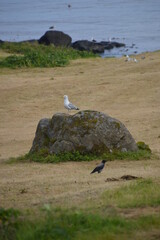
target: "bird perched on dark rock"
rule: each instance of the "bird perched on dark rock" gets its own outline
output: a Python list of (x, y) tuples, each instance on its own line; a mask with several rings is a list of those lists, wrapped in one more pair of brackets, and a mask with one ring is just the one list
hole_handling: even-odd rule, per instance
[(106, 161), (107, 160), (102, 160), (102, 161), (91, 173), (91, 174), (96, 172), (101, 173), (101, 172), (103, 169), (105, 165)]
[(52, 27), (49, 27), (49, 29), (54, 29), (54, 26), (50, 26)]

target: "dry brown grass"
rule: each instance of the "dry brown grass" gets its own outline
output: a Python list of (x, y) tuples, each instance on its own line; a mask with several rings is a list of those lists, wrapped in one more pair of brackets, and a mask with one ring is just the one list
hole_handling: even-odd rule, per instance
[(6, 207), (27, 208), (39, 206), (43, 206), (43, 204), (48, 203), (53, 204), (53, 206), (74, 207), (72, 206), (81, 207), (85, 207), (95, 203), (101, 204), (99, 198), (103, 191), (122, 186), (129, 183), (128, 181), (108, 182), (104, 181), (108, 178), (119, 177), (127, 174), (145, 178), (151, 178), (155, 181), (160, 181), (160, 161), (155, 160), (149, 161), (118, 161), (108, 162), (105, 168), (101, 174), (89, 174), (99, 161), (98, 160), (91, 162), (73, 162), (54, 164), (25, 163), (13, 164), (9, 164), (1, 163), (0, 172), (0, 186), (1, 206)]
[[(0, 186), (1, 206), (10, 207), (32, 207), (47, 202), (51, 202), (58, 205), (62, 203), (67, 205), (72, 204), (81, 204), (88, 199), (93, 198), (107, 188), (110, 188), (122, 183), (108, 183), (104, 181), (108, 177), (119, 177), (126, 174), (159, 179), (159, 172), (160, 164), (158, 159), (150, 162), (126, 162), (122, 161), (116, 162), (110, 162), (102, 174), (90, 176), (90, 172), (96, 163), (65, 163), (50, 165), (32, 163), (7, 165), (5, 159), (26, 153), (30, 149), (34, 136), (37, 124), (41, 118), (50, 117), (57, 112), (65, 112), (63, 105), (63, 94), (69, 95), (70, 100), (82, 110), (88, 109), (101, 111), (110, 115), (118, 119), (123, 122), (137, 141), (141, 140), (146, 142), (155, 153), (160, 154), (160, 131), (159, 133), (160, 122), (160, 52), (154, 53), (147, 53), (137, 56), (139, 63), (125, 62), (125, 58), (115, 59), (89, 59), (73, 61), (69, 66), (63, 68), (43, 69), (21, 69), (15, 70), (1, 69), (0, 72), (0, 140)], [(141, 60), (142, 55), (146, 58)]]

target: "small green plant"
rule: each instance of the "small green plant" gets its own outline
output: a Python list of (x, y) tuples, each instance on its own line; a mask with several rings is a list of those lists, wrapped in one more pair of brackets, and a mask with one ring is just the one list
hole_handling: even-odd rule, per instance
[(121, 160), (134, 160), (149, 159), (151, 158), (151, 152), (149, 152), (145, 150), (139, 150), (135, 152), (128, 151), (130, 152), (113, 151), (112, 153), (106, 153), (102, 155), (102, 158), (104, 158), (108, 160), (116, 160), (114, 159)]
[(16, 219), (19, 215), (19, 211), (12, 208), (7, 209), (1, 208), (0, 209), (0, 219), (1, 223), (5, 225), (8, 224), (14, 220), (12, 219)]
[(10, 157), (9, 162), (22, 161), (32, 161), (46, 163), (56, 163), (60, 162), (75, 161), (90, 161), (95, 159), (98, 157), (95, 155), (83, 155), (78, 152), (78, 151), (71, 153), (70, 152), (61, 154), (49, 154), (47, 149), (42, 149), (38, 152), (34, 153), (28, 153), (23, 156), (22, 156), (15, 158), (11, 158)]
[(18, 210), (11, 208), (8, 209), (0, 208), (0, 240), (2, 239), (7, 240), (12, 240), (12, 236), (15, 236), (16, 229), (18, 221), (18, 216), (19, 218), (20, 212)]
[(138, 142), (137, 143), (138, 149), (140, 150), (144, 150), (150, 152), (151, 152), (151, 149), (148, 147), (150, 146), (141, 141), (140, 141)]
[(74, 59), (81, 58), (95, 57), (96, 55), (90, 52), (78, 51), (71, 48), (57, 47), (52, 46), (54, 45), (47, 46), (38, 44), (24, 43), (2, 43), (4, 44), (0, 44), (0, 48), (7, 52), (11, 53), (12, 55), (0, 60), (0, 66), (1, 68), (6, 67), (10, 68), (33, 67), (59, 67), (67, 65), (69, 61)]
[(109, 160), (109, 161), (118, 159), (121, 160), (125, 160), (123, 159), (130, 160), (135, 160), (146, 159), (150, 159), (151, 155), (152, 154), (148, 151), (144, 150), (140, 150), (136, 152), (126, 152), (114, 151), (111, 153), (105, 153), (100, 155), (92, 154), (81, 154), (81, 153), (77, 151), (73, 152), (69, 152), (61, 154), (49, 154), (48, 150), (49, 149), (45, 148), (38, 151), (39, 152), (32, 153), (28, 153), (22, 156), (15, 158), (10, 158), (9, 160), (10, 164), (11, 162), (20, 161), (31, 161), (45, 163), (54, 163), (72, 161), (91, 161), (97, 159), (104, 159)]

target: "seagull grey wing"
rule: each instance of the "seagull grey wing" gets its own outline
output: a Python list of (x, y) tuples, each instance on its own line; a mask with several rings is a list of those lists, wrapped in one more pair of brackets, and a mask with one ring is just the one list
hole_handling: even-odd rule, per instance
[(72, 109), (79, 110), (79, 108), (74, 105), (70, 102), (68, 105), (68, 106), (72, 111)]

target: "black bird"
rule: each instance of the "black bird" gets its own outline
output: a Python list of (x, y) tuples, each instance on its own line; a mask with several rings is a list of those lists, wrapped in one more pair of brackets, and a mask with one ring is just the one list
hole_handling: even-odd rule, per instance
[(52, 27), (49, 27), (49, 29), (54, 29), (54, 26), (50, 26)]
[(101, 173), (101, 172), (103, 169), (105, 165), (106, 160), (102, 160), (102, 161), (91, 173), (91, 174), (96, 172)]

